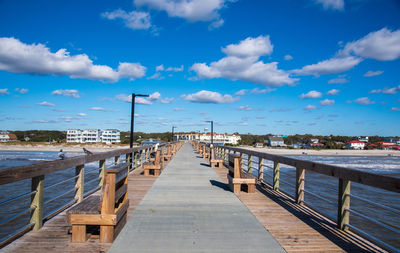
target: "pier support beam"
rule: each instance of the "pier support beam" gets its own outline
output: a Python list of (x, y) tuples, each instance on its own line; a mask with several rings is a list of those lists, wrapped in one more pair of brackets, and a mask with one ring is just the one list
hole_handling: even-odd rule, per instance
[(31, 196), (31, 203), (30, 207), (34, 209), (31, 213), (30, 222), (35, 224), (33, 228), (33, 230), (38, 230), (42, 227), (43, 223), (43, 215), (44, 185), (44, 175), (41, 176), (33, 177), (31, 183), (31, 190), (36, 192), (35, 194)]
[(338, 203), (338, 207), (337, 224), (338, 228), (342, 230), (348, 230), (348, 228), (345, 224), (349, 224), (349, 211), (345, 210), (350, 208), (350, 195), (349, 197), (350, 191), (350, 181), (339, 178), (339, 182)]
[(273, 190), (278, 191), (279, 191), (279, 184), (280, 172), (279, 174), (280, 170), (280, 163), (274, 161), (273, 178)]
[(296, 203), (301, 205), (302, 204), (304, 203), (304, 192), (305, 174), (305, 169), (300, 168), (296, 168)]

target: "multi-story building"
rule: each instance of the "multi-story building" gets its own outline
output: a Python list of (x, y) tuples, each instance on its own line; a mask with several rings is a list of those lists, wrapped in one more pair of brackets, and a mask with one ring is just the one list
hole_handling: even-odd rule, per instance
[(0, 131), (0, 142), (6, 142), (13, 141), (17, 141), (17, 138), (15, 134), (11, 134), (7, 131)]
[(273, 147), (281, 147), (285, 146), (283, 137), (279, 136), (269, 136), (267, 140), (264, 142), (266, 142), (268, 146)]
[[(174, 140), (196, 140), (201, 142), (210, 143), (211, 141), (211, 134), (210, 132), (208, 133), (180, 133), (174, 134)], [(223, 145), (228, 144), (233, 145), (237, 145), (241, 139), (242, 138), (238, 135), (232, 134), (223, 134), (213, 133), (213, 143)]]
[(86, 129), (82, 130), (78, 129), (68, 129), (67, 134), (67, 143), (96, 143), (100, 142), (109, 143), (120, 143), (120, 131), (115, 129), (108, 129), (103, 131), (103, 132), (99, 129)]
[(107, 129), (103, 131), (102, 130), (101, 137), (101, 142), (109, 144), (116, 143), (120, 143), (120, 131), (116, 129)]
[(365, 142), (364, 142), (357, 140), (353, 140), (346, 143), (346, 148), (349, 149), (364, 149), (365, 145), (366, 145)]

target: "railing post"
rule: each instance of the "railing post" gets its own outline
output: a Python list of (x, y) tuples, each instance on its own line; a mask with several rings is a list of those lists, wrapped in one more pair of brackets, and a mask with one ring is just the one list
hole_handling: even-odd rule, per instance
[(248, 173), (252, 173), (252, 162), (253, 164), (252, 160), (253, 156), (252, 155), (248, 155)]
[(100, 160), (99, 163), (99, 186), (102, 187), (103, 187), (104, 182), (105, 170), (106, 160)]
[(304, 201), (304, 192), (305, 174), (305, 169), (300, 168), (296, 168), (296, 203), (301, 205)]
[(280, 163), (274, 161), (273, 178), (273, 190), (278, 191), (279, 191), (279, 182), (280, 172), (279, 174), (280, 170)]
[(140, 152), (139, 153), (140, 157), (139, 162), (140, 160), (140, 166), (144, 165), (143, 164), (143, 151), (142, 151)]
[(130, 172), (132, 167), (131, 163), (132, 159), (131, 160), (132, 154), (133, 153), (130, 153), (126, 154), (126, 163), (128, 163), (128, 175)]
[(137, 169), (137, 158), (138, 152), (135, 152), (134, 155), (134, 162), (133, 160), (134, 164), (134, 168)]
[(345, 224), (349, 224), (349, 211), (345, 210), (350, 208), (350, 195), (349, 197), (350, 191), (350, 186), (351, 184), (349, 180), (346, 180), (339, 178), (339, 182), (338, 201), (338, 210), (337, 223), (337, 227), (342, 230), (348, 230), (348, 228)]
[(244, 154), (240, 152), (240, 158), (239, 169), (242, 170), (243, 168), (243, 159), (244, 161), (243, 157), (244, 159)]
[(258, 179), (262, 181), (263, 181), (264, 177), (264, 169), (263, 165), (264, 163), (264, 159), (260, 157), (258, 157)]
[(79, 177), (76, 178), (75, 189), (75, 199), (79, 202), (81, 202), (83, 200), (84, 190), (84, 165), (77, 165), (75, 169), (75, 175)]
[(43, 198), (44, 192), (44, 175), (40, 175), (42, 176), (33, 177), (31, 181), (31, 190), (36, 192), (35, 194), (31, 196), (31, 203), (30, 207), (35, 209), (31, 210), (30, 223), (34, 223), (34, 225), (33, 230), (37, 230), (41, 228), (43, 224), (43, 202), (44, 196)]
[(120, 163), (120, 156), (115, 156), (115, 165), (116, 165)]

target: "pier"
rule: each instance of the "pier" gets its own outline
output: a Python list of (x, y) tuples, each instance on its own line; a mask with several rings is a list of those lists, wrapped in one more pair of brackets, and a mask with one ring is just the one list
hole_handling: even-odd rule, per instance
[[(74, 158), (64, 161), (49, 162), (44, 165), (31, 165), (0, 172), (0, 184), (6, 184), (29, 178), (32, 182), (30, 213), (30, 221), (26, 227), (8, 236), (3, 242), (2, 252), (106, 252), (175, 252), (179, 251), (250, 252), (341, 252), (345, 251), (362, 252), (381, 252), (398, 250), (389, 244), (372, 237), (351, 225), (348, 218), (352, 212), (350, 205), (350, 193), (350, 182), (360, 183), (398, 193), (400, 189), (400, 180), (387, 176), (376, 176), (372, 174), (329, 165), (319, 164), (232, 147), (216, 147), (212, 149), (209, 145), (193, 142), (191, 144), (173, 143), (159, 147), (164, 169), (159, 176), (143, 175), (143, 165), (153, 159), (150, 154), (154, 152), (154, 147), (148, 146), (109, 152)], [(101, 188), (104, 183), (105, 160), (111, 158), (115, 164), (123, 164), (123, 157), (128, 165), (129, 174), (127, 178), (129, 206), (127, 213), (127, 222), (121, 229), (113, 242), (100, 243), (98, 233), (89, 234), (87, 242), (81, 243), (71, 243), (70, 226), (67, 222), (67, 210), (77, 202), (81, 202), (89, 195), (102, 194)], [(304, 198), (306, 191), (306, 171), (328, 175), (338, 180), (338, 216), (336, 220), (306, 204)], [(75, 166), (74, 184), (72, 189), (74, 196), (70, 203), (47, 215), (43, 215), (43, 188), (44, 175), (51, 172), (64, 170)], [(240, 169), (256, 179), (255, 193), (241, 191), (236, 194), (232, 193), (227, 177), (231, 154), (240, 158)], [(281, 191), (279, 183), (283, 183), (280, 174), (280, 164), (288, 164), (296, 167), (295, 197)], [(98, 175), (98, 186), (90, 191), (84, 191), (84, 165), (91, 162), (99, 162)], [(273, 161), (272, 185), (267, 183), (263, 159)], [(223, 161), (224, 166), (209, 166), (213, 158)], [(169, 162), (164, 157), (173, 157)]]

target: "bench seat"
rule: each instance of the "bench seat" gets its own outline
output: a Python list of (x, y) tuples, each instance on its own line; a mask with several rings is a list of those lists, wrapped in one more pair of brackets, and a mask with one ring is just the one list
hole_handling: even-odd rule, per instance
[(229, 186), (231, 189), (235, 194), (239, 194), (242, 189), (243, 187), (244, 189), (242, 190), (247, 190), (248, 193), (254, 193), (255, 191), (255, 185), (257, 181), (256, 177), (250, 174), (243, 171), (240, 167), (240, 156), (238, 155), (229, 154), (228, 158), (228, 162), (229, 163), (225, 164), (228, 169), (228, 173), (227, 175)]

